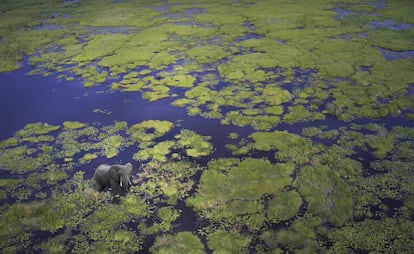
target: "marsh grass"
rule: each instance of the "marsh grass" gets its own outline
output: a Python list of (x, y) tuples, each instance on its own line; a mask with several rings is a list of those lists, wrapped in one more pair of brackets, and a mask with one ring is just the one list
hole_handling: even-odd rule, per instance
[(237, 233), (233, 233), (220, 229), (214, 232), (213, 232), (207, 236), (207, 240), (209, 248), (218, 253), (222, 252), (225, 253), (246, 253), (248, 246), (252, 240), (251, 236)]
[(302, 168), (297, 177), (294, 184), (302, 195), (307, 203), (309, 211), (313, 214), (316, 214), (322, 217), (326, 217), (329, 222), (339, 226), (344, 224), (352, 218), (352, 208), (353, 200), (349, 197), (352, 193), (352, 189), (345, 183), (343, 179), (338, 176), (336, 172), (332, 172), (328, 166), (321, 166), (319, 167), (306, 167)]
[(276, 194), (280, 192), (285, 186), (290, 184), (291, 178), (288, 176), (293, 172), (294, 168), (292, 164), (271, 164), (268, 160), (248, 158), (239, 162), (232, 160), (220, 159), (209, 165), (209, 169), (203, 172), (197, 192), (197, 194), (187, 199), (187, 204), (210, 220), (222, 223), (228, 222), (236, 228), (246, 225), (251, 230), (257, 230), (262, 226), (265, 220), (264, 213), (265, 212), (262, 200), (263, 195)]
[(151, 253), (188, 253), (201, 254), (205, 253), (204, 251), (204, 247), (199, 238), (195, 235), (190, 232), (180, 232), (174, 235), (166, 235), (158, 236), (155, 241), (153, 246), (151, 248)]
[(269, 201), (267, 209), (267, 218), (274, 223), (277, 223), (281, 221), (286, 221), (294, 217), (302, 204), (302, 198), (297, 192), (293, 191), (286, 192), (282, 192), (277, 195), (271, 200)]
[[(102, 89), (108, 88), (140, 93), (148, 101), (174, 97), (173, 106), (184, 107), (188, 114), (220, 120), (223, 125), (248, 126), (257, 130), (248, 137), (240, 137), (240, 144), (228, 146), (235, 155), (246, 155), (250, 152), (274, 152), (277, 165), (258, 158), (223, 158), (210, 161), (207, 170), (185, 160), (186, 156), (195, 159), (211, 155), (213, 148), (210, 139), (191, 130), (182, 130), (170, 140), (164, 140), (176, 126), (168, 121), (150, 120), (128, 126), (126, 122), (105, 126), (98, 126), (69, 121), (57, 126), (40, 123), (29, 123), (12, 137), (0, 142), (0, 167), (12, 175), (0, 181), (0, 198), (7, 201), (14, 199), (19, 202), (2, 206), (0, 247), (7, 253), (25, 252), (31, 247), (43, 252), (104, 253), (124, 253), (139, 252), (145, 235), (158, 234), (151, 250), (155, 253), (204, 253), (204, 247), (199, 238), (190, 232), (171, 233), (178, 211), (171, 207), (184, 198), (203, 223), (197, 224), (199, 230), (206, 235), (208, 249), (219, 252), (259, 251), (254, 234), (260, 236), (264, 251), (306, 253), (325, 252), (375, 252), (406, 253), (413, 249), (412, 233), (413, 201), (413, 134), (410, 127), (357, 126), (346, 123), (340, 129), (306, 128), (301, 135), (275, 130), (280, 123), (294, 124), (322, 120), (327, 116), (343, 121), (371, 119), (375, 122), (401, 120), (390, 116), (412, 117), (413, 100), (411, 92), (414, 64), (411, 58), (388, 60), (382, 51), (404, 52), (412, 49), (412, 29), (395, 30), (391, 27), (377, 27), (373, 24), (390, 20), (396, 26), (413, 23), (413, 5), (408, 1), (388, 1), (380, 8), (380, 2), (350, 0), (346, 1), (191, 1), (169, 1), (166, 9), (150, 8), (152, 1), (128, 2), (99, 1), (63, 2), (37, 1), (9, 1), (2, 3), (0, 22), (0, 71), (12, 71), (22, 66), (21, 62), (26, 55), (33, 75), (51, 75), (57, 71), (59, 79), (81, 79), (86, 87), (102, 84)], [(71, 171), (94, 163), (103, 157), (114, 159), (124, 148), (134, 146), (134, 159), (146, 160), (147, 164), (135, 175), (139, 184), (132, 186), (130, 195), (121, 198), (119, 205), (109, 204), (110, 193), (97, 194), (87, 189), (79, 172), (72, 176)], [(283, 229), (271, 229), (268, 224), (292, 220)], [(318, 139), (331, 139), (332, 145), (318, 143)], [(152, 216), (152, 226), (139, 221)], [(142, 236), (127, 227), (137, 225)], [(51, 237), (39, 241), (37, 233)], [(395, 207), (383, 200), (399, 201)], [(304, 211), (297, 213), (302, 201)]]

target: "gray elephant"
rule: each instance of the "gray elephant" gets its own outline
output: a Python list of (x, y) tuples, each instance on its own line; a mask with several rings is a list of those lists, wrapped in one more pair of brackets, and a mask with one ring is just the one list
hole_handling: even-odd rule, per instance
[(128, 163), (124, 165), (111, 165), (103, 164), (99, 166), (95, 171), (94, 178), (96, 186), (96, 191), (101, 191), (105, 188), (111, 188), (114, 195), (120, 194), (120, 189), (122, 189), (123, 193), (127, 193), (131, 185), (130, 178), (133, 168), (131, 163)]

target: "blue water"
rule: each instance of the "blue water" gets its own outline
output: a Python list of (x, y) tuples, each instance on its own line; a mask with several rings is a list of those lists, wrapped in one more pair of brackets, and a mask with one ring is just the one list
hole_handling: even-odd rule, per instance
[[(225, 144), (235, 142), (228, 138), (229, 132), (236, 132), (245, 137), (254, 130), (249, 127), (242, 128), (230, 125), (226, 126), (221, 125), (219, 119), (207, 119), (197, 116), (188, 116), (184, 108), (175, 108), (170, 105), (175, 98), (167, 98), (152, 102), (142, 99), (140, 92), (132, 92), (110, 91), (108, 83), (92, 88), (85, 88), (80, 80), (75, 77), (75, 81), (57, 80), (57, 73), (47, 77), (39, 75), (27, 75), (31, 68), (24, 62), (22, 68), (16, 71), (5, 73), (0, 73), (0, 116), (1, 120), (0, 135), (0, 141), (13, 136), (15, 132), (23, 128), (27, 123), (40, 122), (56, 125), (60, 125), (65, 121), (78, 121), (90, 124), (98, 123), (103, 126), (113, 124), (114, 121), (126, 121), (130, 125), (151, 119), (162, 120), (168, 120), (177, 126), (164, 138), (170, 138), (181, 129), (188, 129), (193, 130), (200, 134), (213, 137), (211, 141), (215, 148), (214, 157), (231, 155), (229, 151), (225, 148)], [(132, 159), (120, 157), (117, 161), (128, 161)]]

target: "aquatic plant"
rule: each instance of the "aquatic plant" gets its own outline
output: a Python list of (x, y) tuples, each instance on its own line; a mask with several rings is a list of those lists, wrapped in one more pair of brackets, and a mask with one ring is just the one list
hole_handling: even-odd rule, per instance
[(64, 123), (63, 121), (63, 126), (68, 129), (79, 129), (84, 127), (86, 125), (83, 123), (81, 123), (77, 121), (65, 121)]
[(213, 250), (215, 254), (216, 253), (243, 253), (247, 252), (248, 247), (252, 239), (251, 235), (244, 235), (237, 233), (233, 233), (220, 229), (216, 231), (211, 233), (207, 237), (207, 241), (209, 248)]
[(14, 188), (16, 187), (24, 181), (23, 179), (0, 179), (0, 188)]
[(267, 212), (267, 216), (268, 220), (273, 221), (271, 222), (277, 223), (281, 221), (286, 221), (294, 217), (302, 204), (302, 199), (300, 195), (295, 191), (289, 191), (285, 192), (282, 192), (277, 195), (271, 200), (268, 203)]
[(391, 253), (400, 253), (409, 252), (414, 245), (413, 236), (411, 228), (414, 226), (412, 221), (403, 220), (398, 218), (386, 218), (381, 220), (370, 220), (368, 219), (360, 222), (356, 222), (344, 227), (333, 231), (329, 233), (329, 238), (334, 241), (332, 248), (333, 251), (343, 252), (348, 251), (367, 251)]
[(275, 154), (275, 158), (285, 161), (292, 161), (301, 164), (306, 163), (310, 161), (312, 155), (318, 153), (322, 148), (311, 142), (311, 140), (307, 139), (296, 134), (290, 133), (286, 131), (275, 131), (273, 132), (254, 132), (249, 136), (254, 140), (252, 147), (257, 150), (262, 151), (268, 151), (277, 150)]
[(128, 215), (136, 218), (137, 217), (142, 217), (148, 214), (147, 208), (148, 206), (144, 201), (136, 195), (128, 195), (121, 200), (122, 207)]
[(166, 232), (170, 231), (173, 227), (172, 223), (180, 216), (181, 211), (177, 210), (170, 206), (166, 206), (168, 207), (162, 207), (157, 210), (157, 217), (162, 221), (154, 221), (151, 226), (147, 227), (144, 223), (139, 224), (138, 227), (141, 233), (146, 234), (154, 234), (158, 232)]
[[(209, 165), (208, 170), (204, 171), (201, 177), (197, 192), (197, 194), (187, 199), (187, 205), (191, 206), (196, 211), (202, 213), (205, 217), (214, 221), (223, 223), (227, 221), (237, 228), (243, 225), (248, 226), (250, 230), (256, 230), (260, 228), (264, 222), (264, 205), (261, 199), (264, 195), (274, 195), (280, 192), (285, 186), (290, 184), (291, 179), (289, 175), (294, 171), (294, 165), (290, 164), (271, 164), (268, 160), (260, 159), (247, 158), (239, 162), (232, 160), (219, 160)], [(222, 170), (216, 170), (217, 166)], [(219, 163), (225, 163), (220, 166)]]
[(116, 156), (119, 152), (120, 150), (123, 146), (125, 142), (124, 138), (120, 135), (113, 135), (106, 138), (100, 142), (99, 146), (102, 146), (103, 153), (107, 158), (111, 158)]
[(166, 134), (168, 132), (174, 127), (173, 123), (172, 123), (168, 121), (152, 120), (147, 120), (149, 121), (143, 121), (143, 122), (132, 125), (127, 131), (131, 138), (132, 139), (138, 142), (146, 142), (151, 141)]
[(314, 252), (320, 248), (316, 240), (316, 236), (315, 232), (312, 227), (312, 225), (308, 225), (307, 221), (297, 221), (287, 229), (282, 229), (276, 233), (276, 238), (281, 246), (291, 251), (299, 252), (302, 251), (305, 253)]
[(151, 163), (147, 163), (137, 175), (139, 179), (149, 179), (143, 182), (138, 186), (133, 186), (132, 191), (136, 190), (148, 200), (157, 200), (158, 203), (161, 199), (169, 204), (175, 204), (178, 199), (182, 199), (188, 196), (189, 193), (195, 183), (191, 178), (197, 172), (203, 168), (184, 160), (174, 161), (169, 160), (165, 164), (158, 161), (154, 161)]
[(353, 203), (352, 196), (353, 191), (336, 172), (332, 171), (329, 167), (325, 166), (312, 167), (307, 166), (302, 168), (294, 182), (295, 187), (296, 186), (306, 202), (308, 208), (311, 213), (322, 217), (326, 217), (328, 221), (337, 226), (341, 226), (352, 218)]
[(178, 133), (175, 137), (177, 140), (177, 144), (179, 148), (181, 148), (185, 149), (187, 156), (194, 157), (198, 157), (205, 156), (211, 153), (213, 148), (212, 144), (207, 141), (211, 139), (212, 138), (208, 136), (204, 136), (200, 135), (193, 131), (186, 129), (182, 129), (179, 135)]
[(139, 161), (139, 160), (143, 161), (150, 160), (154, 160), (162, 162), (166, 162), (167, 160), (167, 155), (171, 153), (171, 149), (174, 147), (175, 143), (174, 141), (162, 141), (164, 142), (160, 142), (153, 146), (154, 147), (139, 150), (138, 152), (134, 154), (133, 159)]
[(79, 162), (83, 164), (84, 163), (86, 163), (92, 160), (97, 158), (99, 156), (95, 153), (87, 153), (83, 155), (82, 158), (79, 159)]
[[(39, 1), (34, 5), (28, 1), (10, 1), (2, 3), (3, 10), (0, 20), (0, 72), (20, 68), (24, 55), (29, 55), (30, 75), (51, 75), (56, 71), (58, 79), (72, 79), (77, 76), (89, 87), (107, 81), (110, 88), (139, 93), (149, 101), (175, 97), (172, 105), (184, 107), (188, 114), (217, 119), (223, 124), (252, 127), (259, 132), (228, 146), (235, 155), (261, 156), (261, 152), (274, 152), (279, 165), (248, 158), (242, 161), (233, 158), (219, 159), (210, 162), (207, 169), (201, 173), (201, 181), (196, 193), (187, 199), (204, 223), (198, 224), (200, 231), (206, 234), (208, 247), (214, 251), (240, 251), (240, 244), (258, 252), (323, 252), (328, 248), (333, 252), (409, 252), (412, 248), (412, 185), (413, 135), (408, 127), (390, 129), (373, 126), (344, 125), (340, 129), (306, 128), (301, 135), (281, 131), (269, 132), (282, 122), (293, 124), (324, 119), (325, 115), (345, 121), (364, 118), (375, 119), (400, 115), (407, 119), (412, 118), (412, 98), (413, 62), (411, 58), (387, 61), (385, 51), (403, 52), (412, 49), (412, 29), (397, 30), (375, 27), (373, 23), (386, 21), (409, 28), (413, 22), (411, 1), (387, 1), (383, 7), (371, 1), (247, 1), (185, 2), (173, 0), (162, 6), (151, 2), (88, 1), (62, 2)], [(12, 137), (0, 142), (0, 167), (11, 173), (0, 185), (0, 197), (16, 199), (21, 203), (2, 206), (0, 222), (5, 229), (0, 246), (4, 252), (23, 252), (31, 247), (36, 251), (85, 253), (96, 252), (138, 252), (143, 239), (125, 227), (154, 215), (154, 224), (139, 233), (158, 234), (153, 252), (176, 251), (175, 247), (195, 242), (200, 253), (204, 249), (198, 238), (188, 232), (185, 240), (176, 235), (161, 236), (172, 229), (170, 221), (178, 215), (169, 208), (158, 208), (186, 198), (195, 187), (195, 176), (202, 168), (183, 160), (210, 155), (213, 149), (210, 139), (195, 132), (175, 132), (165, 141), (175, 124), (151, 120), (131, 127), (125, 122), (106, 126), (75, 125), (76, 121), (57, 126), (40, 123), (30, 123)], [(95, 193), (82, 187), (78, 174), (70, 179), (71, 171), (102, 156), (112, 159), (126, 147), (137, 144), (134, 158), (149, 161), (138, 174), (130, 195), (121, 199), (119, 205), (108, 205), (109, 195)], [(268, 224), (293, 219), (283, 230), (273, 231)], [(97, 226), (106, 216), (117, 223)], [(236, 246), (222, 246), (218, 238), (227, 239)], [(53, 231), (50, 239), (39, 239), (38, 234), (46, 235)], [(304, 201), (303, 212), (297, 214), (300, 201)], [(261, 236), (252, 238), (252, 230)], [(293, 202), (288, 208), (280, 204)], [(190, 9), (200, 8), (194, 15)]]
[(29, 137), (35, 135), (42, 135), (47, 134), (51, 132), (59, 130), (60, 126), (58, 126), (50, 125), (46, 123), (42, 123), (38, 122), (39, 123), (32, 123), (26, 124), (24, 128), (16, 132), (16, 136), (24, 138), (25, 137)]
[(199, 238), (195, 235), (190, 232), (180, 232), (175, 235), (163, 235), (156, 238), (154, 243), (150, 249), (151, 253), (185, 253), (204, 254), (204, 247)]
[(48, 156), (41, 157), (43, 156), (35, 153), (36, 150), (30, 148), (26, 145), (17, 146), (17, 147), (2, 149), (0, 156), (0, 168), (11, 171), (17, 173), (22, 173), (39, 169), (43, 165), (45, 165), (51, 162), (51, 158)]

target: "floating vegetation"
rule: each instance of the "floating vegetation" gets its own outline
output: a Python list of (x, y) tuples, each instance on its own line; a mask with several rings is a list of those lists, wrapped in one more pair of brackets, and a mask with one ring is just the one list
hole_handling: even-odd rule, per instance
[[(16, 190), (10, 193), (2, 192), (1, 198), (13, 197), (20, 200), (27, 200), (35, 196), (46, 188), (49, 189), (68, 178), (72, 169), (92, 162), (101, 157), (112, 158), (116, 156), (125, 148), (132, 145), (137, 139), (141, 141), (139, 150), (134, 157), (138, 160), (148, 160), (148, 166), (159, 167), (158, 162), (167, 162), (168, 159), (181, 160), (182, 156), (198, 157), (210, 154), (213, 146), (208, 142), (209, 137), (204, 137), (190, 130), (183, 130), (172, 141), (155, 142), (155, 140), (169, 132), (174, 125), (167, 121), (150, 120), (128, 127), (127, 122), (116, 122), (112, 125), (100, 127), (90, 126), (83, 124), (79, 125), (75, 128), (62, 128), (40, 123), (26, 125), (24, 129), (16, 132), (15, 136), (1, 142), (2, 146), (0, 153), (0, 167), (4, 170), (9, 171), (16, 179), (4, 179), (0, 186), (1, 190)], [(160, 194), (165, 195), (168, 202), (175, 203), (177, 199), (185, 196), (194, 183), (189, 177), (199, 170), (196, 166), (192, 171), (188, 169), (189, 165), (182, 164), (183, 173), (172, 164), (167, 164), (171, 166), (163, 166), (156, 170), (151, 169), (158, 178), (162, 174), (159, 170), (164, 169), (163, 175), (171, 177), (167, 179), (162, 177), (160, 182), (156, 181), (156, 186), (161, 190)], [(43, 194), (38, 197), (46, 198)], [(20, 179), (25, 176), (25, 181)], [(43, 134), (54, 134), (49, 136)], [(46, 139), (41, 137), (50, 137)], [(22, 174), (18, 176), (13, 174)]]
[[(377, 8), (371, 3), (321, 1), (316, 4), (293, 3), (281, 11), (278, 3), (255, 2), (247, 7), (244, 3), (196, 3), (193, 7), (205, 11), (193, 14), (183, 9), (185, 5), (161, 11), (146, 3), (107, 3), (95, 8), (89, 3), (81, 3), (68, 9), (56, 3), (42, 9), (30, 7), (20, 11), (13, 4), (5, 14), (4, 31), (1, 45), (3, 71), (18, 68), (16, 61), (22, 60), (22, 52), (29, 54), (36, 52), (29, 60), (36, 73), (47, 74), (55, 70), (66, 73), (62, 77), (80, 76), (87, 87), (110, 82), (110, 88), (142, 93), (143, 98), (152, 101), (178, 95), (171, 90), (178, 87), (184, 90), (172, 105), (186, 107), (189, 114), (221, 119), (239, 126), (251, 125), (258, 130), (267, 130), (277, 125), (281, 119), (270, 115), (281, 115), (283, 120), (289, 123), (324, 119), (329, 110), (320, 112), (327, 99), (331, 97), (336, 108), (335, 116), (343, 120), (365, 117), (374, 118), (398, 114), (400, 109), (412, 109), (412, 103), (406, 101), (404, 91), (412, 80), (412, 60), (398, 60), (390, 64), (381, 54), (377, 47), (397, 51), (411, 50), (412, 29), (370, 29), (369, 22), (383, 22), (390, 19), (411, 22), (405, 13), (413, 8), (404, 4), (389, 3), (385, 8)], [(198, 77), (205, 69), (219, 82), (220, 86), (207, 82), (199, 82)], [(245, 121), (227, 113), (227, 107), (236, 107)], [(39, 23), (56, 29), (41, 30), (37, 28)], [(349, 10), (351, 14), (335, 16), (339, 10)], [(106, 13), (111, 16), (118, 15), (124, 17), (105, 20)], [(303, 13), (313, 17), (317, 14), (319, 18), (304, 18), (297, 13)], [(360, 66), (369, 66), (371, 71), (360, 70)], [(167, 19), (169, 13), (181, 14)], [(55, 16), (56, 10), (61, 10), (63, 15)], [(118, 76), (122, 77), (121, 81), (109, 79)], [(310, 99), (320, 105), (305, 103)], [(294, 88), (301, 90), (299, 94), (293, 93)], [(268, 87), (274, 91), (266, 96)], [(253, 117), (250, 112), (260, 109)], [(102, 27), (103, 33), (99, 33), (97, 26)], [(300, 102), (305, 105), (287, 105)], [(349, 40), (340, 39), (348, 34)], [(366, 40), (358, 39), (362, 33)], [(71, 12), (70, 19), (66, 17), (67, 12)], [(249, 28), (254, 26), (254, 36)], [(368, 12), (377, 13), (373, 17)], [(24, 25), (26, 29), (16, 29)], [(234, 91), (229, 97), (229, 89)], [(281, 104), (283, 108), (273, 108)], [(394, 89), (388, 89), (391, 83)]]
[(147, 179), (138, 186), (133, 186), (132, 189), (144, 193), (145, 199), (156, 199), (158, 202), (162, 200), (170, 204), (176, 204), (178, 199), (183, 199), (188, 196), (195, 183), (192, 177), (203, 168), (187, 161), (182, 160), (175, 162), (168, 161), (165, 163), (156, 162), (149, 163), (142, 168), (143, 171), (137, 174), (137, 179)]
[(263, 201), (264, 196), (269, 195), (278, 195), (284, 188), (290, 184), (292, 180), (290, 176), (294, 170), (294, 164), (271, 164), (268, 160), (260, 159), (247, 158), (242, 161), (238, 161), (226, 159), (220, 159), (210, 162), (208, 169), (203, 172), (197, 191), (197, 194), (187, 199), (187, 205), (192, 207), (206, 218), (215, 222), (233, 226), (235, 228), (246, 226), (252, 231), (260, 229), (265, 222), (266, 218), (265, 204)]
[(64, 123), (63, 121), (63, 126), (68, 129), (79, 129), (84, 127), (85, 125), (86, 124), (75, 121), (65, 121)]
[(208, 244), (209, 248), (218, 253), (222, 252), (225, 253), (242, 253), (247, 252), (248, 247), (251, 241), (251, 236), (235, 233), (231, 233), (224, 230), (218, 230), (208, 235)]
[[(168, 140), (156, 143), (155, 145), (151, 145), (148, 141), (143, 143), (140, 143), (141, 150), (134, 154), (133, 158), (136, 160), (143, 160), (141, 161), (151, 160), (163, 162), (167, 161), (167, 155), (171, 154), (174, 150), (181, 150), (185, 151), (185, 155), (191, 157), (196, 158), (209, 155), (212, 151), (213, 147), (208, 141), (211, 137), (206, 136), (202, 136), (193, 131), (186, 129), (182, 129), (179, 134), (175, 135), (173, 140)], [(171, 156), (176, 156), (179, 154), (175, 153)]]
[(254, 140), (252, 147), (257, 150), (261, 151), (265, 151), (278, 150), (275, 154), (275, 158), (284, 161), (292, 161), (296, 163), (306, 163), (310, 162), (311, 156), (321, 151), (323, 149), (314, 143), (310, 140), (295, 134), (284, 131), (276, 131), (272, 132), (256, 132), (251, 134), (251, 138)]
[[(98, 123), (80, 122), (76, 118), (56, 125), (41, 122), (29, 123), (12, 136), (0, 141), (0, 168), (2, 172), (0, 183), (0, 248), (5, 253), (39, 252), (52, 253), (135, 253), (142, 251), (157, 253), (251, 252), (266, 253), (372, 252), (409, 253), (413, 248), (414, 189), (413, 185), (414, 135), (412, 126), (414, 102), (413, 19), (414, 5), (409, 1), (283, 1), (279, 0), (247, 1), (170, 1), (160, 4), (149, 1), (35, 1), (22, 0), (2, 2), (0, 21), (0, 72), (7, 72), (21, 68), (30, 68), (29, 75), (42, 75), (73, 83), (82, 82), (85, 88), (102, 93), (135, 92), (150, 103), (167, 97), (172, 106), (183, 108), (188, 115), (218, 120), (226, 129), (225, 135), (234, 143), (225, 145), (210, 137), (159, 118), (140, 122), (117, 122), (104, 126)], [(89, 170), (102, 160), (120, 161), (134, 159), (141, 165), (135, 166), (129, 195), (114, 198), (109, 192), (96, 193), (90, 186)], [(223, 147), (228, 147), (236, 158), (210, 158), (216, 148), (220, 155)], [(91, 111), (102, 117), (115, 116), (111, 108)], [(194, 229), (180, 228), (181, 221), (189, 220)], [(254, 128), (254, 132), (245, 136), (238, 127)], [(206, 168), (195, 163), (209, 161)]]
[(300, 172), (294, 184), (302, 195), (307, 203), (309, 211), (313, 214), (327, 219), (331, 223), (335, 225), (340, 226), (344, 224), (352, 218), (352, 209), (353, 199), (351, 198), (352, 189), (345, 183), (341, 177), (336, 174), (329, 168), (325, 166), (315, 168), (311, 167), (304, 167)]
[(180, 216), (180, 211), (178, 211), (172, 207), (170, 206), (166, 206), (168, 207), (163, 207), (159, 208), (157, 212), (157, 216), (160, 221), (156, 221), (149, 227), (148, 227), (143, 223), (139, 224), (138, 229), (139, 229), (141, 233), (148, 234), (154, 234), (160, 232), (166, 232), (170, 231), (173, 227), (172, 223)]
[(414, 246), (413, 235), (412, 233), (413, 221), (395, 218), (386, 218), (381, 220), (365, 220), (361, 222), (355, 222), (342, 228), (341, 228), (329, 233), (329, 238), (334, 241), (332, 248), (333, 251), (341, 251), (345, 250), (352, 251), (366, 251), (381, 252), (385, 251), (388, 253), (401, 253), (410, 252), (412, 247)]
[(151, 248), (151, 253), (185, 253), (204, 254), (204, 247), (199, 238), (195, 235), (190, 232), (180, 232), (175, 235), (163, 235), (156, 238), (154, 244)]
[(287, 221), (295, 216), (299, 209), (302, 204), (302, 198), (297, 192), (293, 191), (286, 191), (288, 192), (283, 192), (274, 197), (268, 204), (267, 216), (269, 220), (275, 223), (282, 221)]
[(134, 125), (129, 128), (128, 132), (133, 140), (134, 140), (141, 143), (142, 142), (146, 142), (151, 141), (164, 135), (171, 130), (174, 126), (174, 124), (168, 121), (150, 120), (149, 120)]

